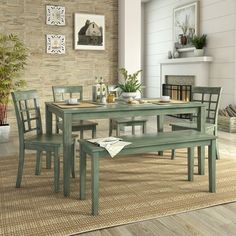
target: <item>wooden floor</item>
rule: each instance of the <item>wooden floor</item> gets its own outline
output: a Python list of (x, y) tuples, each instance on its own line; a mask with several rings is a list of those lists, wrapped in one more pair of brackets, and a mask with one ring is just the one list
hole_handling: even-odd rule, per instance
[[(115, 227), (105, 229), (81, 234), (79, 236), (152, 236), (159, 236), (177, 235), (181, 236), (186, 235), (201, 235), (208, 236), (213, 235), (215, 236), (236, 235), (236, 202), (234, 203), (226, 204), (194, 211), (159, 218)], [(219, 132), (219, 140), (220, 154), (223, 156), (230, 156), (236, 158), (236, 134), (231, 134), (223, 132)], [(10, 143), (0, 144), (0, 156), (13, 155), (18, 153), (18, 142), (17, 137), (13, 137)], [(150, 130), (155, 131), (155, 120), (150, 117), (150, 123), (153, 125), (148, 125)], [(98, 136), (103, 136), (107, 134), (102, 131), (98, 131)]]

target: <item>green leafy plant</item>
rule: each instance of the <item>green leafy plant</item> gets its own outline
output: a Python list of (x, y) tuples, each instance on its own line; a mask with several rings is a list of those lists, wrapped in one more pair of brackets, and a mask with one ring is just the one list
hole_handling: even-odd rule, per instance
[(123, 92), (135, 92), (139, 91), (141, 92), (142, 87), (143, 89), (142, 83), (139, 82), (138, 78), (137, 78), (139, 74), (142, 70), (138, 70), (138, 71), (132, 74), (128, 74), (128, 71), (124, 68), (119, 69), (119, 70), (123, 77), (123, 80), (115, 87), (118, 88)]
[(202, 49), (206, 46), (207, 40), (207, 35), (203, 34), (202, 36), (194, 36), (191, 41), (192, 45), (195, 46), (196, 49)]
[(23, 43), (17, 36), (12, 34), (8, 35), (0, 34), (0, 125), (5, 125), (7, 122), (7, 104), (8, 106), (10, 92), (24, 86), (26, 84), (25, 80), (20, 79), (20, 71), (23, 70), (26, 64), (27, 54), (27, 50)]

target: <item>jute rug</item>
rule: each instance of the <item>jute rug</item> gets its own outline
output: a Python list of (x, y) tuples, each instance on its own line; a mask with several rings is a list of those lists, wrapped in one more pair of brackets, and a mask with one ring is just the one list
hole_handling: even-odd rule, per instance
[[(91, 200), (90, 181), (88, 181), (87, 192), (87, 200), (83, 201), (79, 200), (79, 187), (78, 170), (77, 177), (71, 181), (71, 196), (67, 198), (64, 197), (61, 190), (58, 194), (53, 193), (53, 170), (43, 169), (41, 176), (34, 176), (35, 159), (33, 155), (26, 155), (24, 175), (21, 189), (15, 189), (15, 181), (17, 165), (17, 157), (0, 157), (0, 235), (67, 235), (149, 219), (211, 206), (229, 202), (236, 200), (236, 160), (223, 157), (217, 163), (217, 194), (208, 193), (208, 175), (203, 176), (195, 175), (194, 182), (188, 182), (187, 177), (186, 154), (178, 151), (176, 160), (170, 160), (170, 152), (162, 157), (157, 156), (154, 154), (145, 154), (138, 156), (108, 158), (101, 160), (100, 177), (100, 213), (98, 217), (91, 216)], [(197, 173), (197, 166), (195, 166), (195, 173)], [(90, 169), (88, 175), (90, 180)]]

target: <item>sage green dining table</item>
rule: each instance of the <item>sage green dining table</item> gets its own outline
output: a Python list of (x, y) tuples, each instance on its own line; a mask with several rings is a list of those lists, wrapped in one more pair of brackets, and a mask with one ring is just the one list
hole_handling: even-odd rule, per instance
[(52, 102), (45, 102), (46, 112), (46, 133), (51, 135), (53, 124), (53, 114), (59, 117), (63, 120), (63, 186), (64, 196), (70, 196), (70, 163), (72, 139), (71, 140), (72, 132), (72, 122), (77, 120), (100, 119), (119, 118), (124, 117), (147, 116), (157, 116), (157, 122), (158, 132), (163, 132), (163, 128), (164, 118), (165, 115), (182, 114), (197, 114), (197, 130), (201, 132), (205, 132), (205, 105), (201, 103), (196, 102), (178, 103), (171, 103), (162, 104), (158, 103), (128, 104), (124, 102), (119, 102), (112, 104), (101, 105), (88, 108), (71, 108), (68, 104), (68, 108), (61, 108), (56, 104)]

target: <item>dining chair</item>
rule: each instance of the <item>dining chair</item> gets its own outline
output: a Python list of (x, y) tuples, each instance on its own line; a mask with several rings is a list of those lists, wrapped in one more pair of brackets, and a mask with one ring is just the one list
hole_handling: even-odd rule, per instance
[[(217, 136), (217, 129), (218, 113), (222, 89), (221, 87), (200, 87), (198, 86), (194, 87), (193, 85), (192, 90), (191, 101), (200, 102), (206, 105), (206, 124), (205, 128), (207, 133)], [(175, 123), (171, 123), (172, 130), (194, 129), (197, 129), (196, 116), (193, 115), (190, 120), (187, 120)], [(219, 159), (219, 149), (217, 143), (216, 144), (216, 158)], [(175, 151), (173, 148), (171, 158), (174, 159), (175, 157)], [(198, 156), (200, 156), (200, 146), (198, 149)]]
[[(11, 93), (14, 105), (18, 128), (19, 140), (19, 156), (17, 177), (16, 184), (17, 189), (21, 186), (23, 171), (25, 155), (25, 150), (36, 150), (36, 162), (35, 175), (40, 175), (41, 171), (41, 158), (43, 151), (53, 153), (54, 161), (54, 191), (57, 192), (59, 191), (60, 162), (59, 157), (59, 150), (62, 146), (62, 136), (58, 134), (47, 135), (43, 133), (40, 109), (38, 99), (38, 94), (36, 90), (29, 90), (25, 91), (16, 91)], [(71, 161), (72, 169), (72, 174), (74, 178), (74, 169), (73, 165), (74, 161), (74, 152), (72, 151), (72, 157)], [(73, 142), (72, 149), (74, 151), (74, 140)]]
[[(78, 99), (78, 101), (82, 101), (83, 99), (83, 86), (54, 86), (52, 87), (54, 102), (60, 102), (73, 97)], [(72, 126), (72, 131), (76, 132), (77, 131), (81, 132), (80, 133), (80, 139), (83, 139), (84, 134), (83, 136), (85, 130), (91, 130), (92, 132), (92, 138), (96, 138), (96, 127), (98, 123), (86, 120), (76, 120), (78, 121), (73, 121)], [(56, 133), (60, 133), (58, 131), (63, 129), (62, 125), (62, 121), (57, 117), (56, 118)]]
[[(143, 135), (145, 132), (146, 134), (146, 127), (147, 119), (144, 118), (139, 116), (140, 117), (136, 117), (118, 118), (113, 118), (109, 119), (109, 136), (113, 136), (112, 135), (114, 128), (116, 132), (116, 136), (120, 136), (120, 132), (122, 128), (122, 127), (131, 126), (132, 128), (132, 135), (135, 135), (135, 127), (137, 126), (141, 126)], [(119, 95), (119, 90), (117, 90), (116, 85), (109, 85), (108, 88), (108, 92), (112, 92), (113, 93), (115, 92), (117, 98), (120, 94)]]
[(146, 127), (147, 119), (140, 117), (131, 117), (129, 118), (113, 118), (109, 120), (109, 136), (112, 136), (113, 129), (117, 130), (116, 131), (116, 136), (120, 136), (120, 129), (121, 131), (122, 127), (131, 126), (132, 128), (132, 135), (135, 135), (135, 127), (137, 126), (141, 126), (142, 128), (142, 133), (145, 134), (146, 132)]

